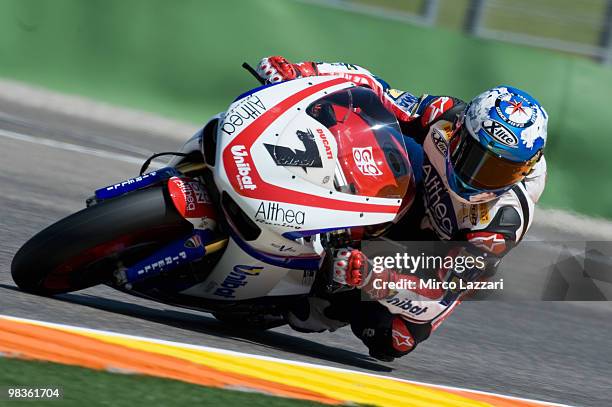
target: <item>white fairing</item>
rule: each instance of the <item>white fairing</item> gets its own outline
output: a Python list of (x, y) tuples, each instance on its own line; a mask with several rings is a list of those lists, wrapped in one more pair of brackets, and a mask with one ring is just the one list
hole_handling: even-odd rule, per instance
[[(337, 144), (331, 131), (304, 112), (311, 103), (333, 92), (355, 86), (346, 80), (334, 78), (315, 77), (295, 80), (268, 87), (235, 101), (220, 119), (217, 132), (216, 164), (213, 171), (218, 190), (222, 194), (226, 193), (261, 230), (256, 239), (245, 241), (239, 226), (234, 224), (231, 216), (226, 216), (234, 229), (234, 233), (222, 258), (206, 281), (183, 292), (188, 295), (221, 300), (238, 300), (273, 295), (292, 295), (308, 293), (323, 253), (321, 246), (316, 244), (316, 240), (302, 236), (316, 236), (321, 230), (340, 229), (354, 226), (385, 223), (393, 220), (400, 206), (399, 199), (360, 196), (337, 191), (334, 185), (334, 176), (338, 174)], [(305, 142), (296, 135), (300, 132), (312, 134), (322, 163), (320, 167), (305, 167), (278, 164), (270, 151), (278, 145), (296, 151), (306, 151)], [(292, 262), (285, 267), (279, 259), (286, 259)], [(272, 256), (274, 261), (263, 260)]]
[(288, 295), (307, 294), (314, 279), (314, 272), (289, 269), (270, 265), (251, 256), (239, 247), (234, 239), (230, 239), (227, 249), (212, 273), (204, 283), (195, 286), (183, 292), (183, 294), (205, 298), (232, 301), (253, 298), (268, 295)]

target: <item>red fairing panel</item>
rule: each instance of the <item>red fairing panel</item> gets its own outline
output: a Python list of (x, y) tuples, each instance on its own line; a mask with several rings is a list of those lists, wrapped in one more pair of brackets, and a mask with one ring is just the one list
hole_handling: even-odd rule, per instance
[(191, 178), (185, 177), (171, 177), (168, 182), (168, 190), (175, 206), (179, 213), (185, 218), (207, 218), (216, 219), (214, 207), (202, 185), (197, 181)]

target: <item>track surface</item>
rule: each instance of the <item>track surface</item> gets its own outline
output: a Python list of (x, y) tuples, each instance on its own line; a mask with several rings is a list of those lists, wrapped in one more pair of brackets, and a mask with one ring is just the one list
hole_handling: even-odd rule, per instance
[[(128, 296), (106, 287), (98, 287), (54, 298), (44, 298), (22, 293), (16, 289), (10, 275), (10, 262), (18, 247), (43, 227), (81, 208), (94, 189), (134, 175), (140, 166), (128, 159), (117, 159), (61, 149), (66, 145), (51, 145), (42, 138), (109, 152), (118, 156), (144, 157), (148, 152), (176, 150), (188, 134), (169, 138), (141, 134), (16, 106), (0, 101), (0, 302), (0, 313), (10, 315), (216, 347), (232, 350), (356, 369), (433, 383), (470, 388), (575, 405), (609, 406), (612, 399), (612, 358), (610, 333), (612, 310), (611, 303), (545, 302), (471, 302), (463, 304), (443, 326), (411, 355), (391, 363), (382, 363), (368, 357), (366, 350), (347, 328), (334, 333), (301, 334), (284, 327), (265, 332), (248, 332), (221, 325), (209, 315), (172, 307)], [(530, 235), (557, 240), (573, 240), (575, 236), (560, 236), (554, 231), (533, 227)], [(14, 139), (1, 134), (3, 130), (31, 136), (30, 141)]]

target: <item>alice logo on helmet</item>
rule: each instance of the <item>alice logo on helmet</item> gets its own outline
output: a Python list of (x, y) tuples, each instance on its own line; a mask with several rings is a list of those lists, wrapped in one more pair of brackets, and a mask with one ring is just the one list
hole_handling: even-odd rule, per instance
[(496, 198), (524, 179), (530, 173), (542, 154), (546, 139), (548, 117), (541, 105), (530, 95), (516, 88), (510, 87), (496, 87), (479, 95), (469, 103), (463, 115), (457, 122), (450, 144), (449, 154), (447, 158), (447, 173), (450, 190), (462, 201), (468, 203), (484, 202)]

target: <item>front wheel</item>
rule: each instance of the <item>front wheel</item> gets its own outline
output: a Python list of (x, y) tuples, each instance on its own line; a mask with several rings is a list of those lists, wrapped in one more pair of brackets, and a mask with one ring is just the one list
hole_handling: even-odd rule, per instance
[(178, 213), (164, 185), (128, 194), (84, 209), (59, 221), (40, 232), (24, 244), (14, 256), (11, 266), (12, 277), (19, 288), (25, 291), (43, 295), (50, 295), (74, 291), (111, 281), (113, 273), (119, 263), (126, 265), (137, 261), (168, 242), (191, 232), (193, 226)]

